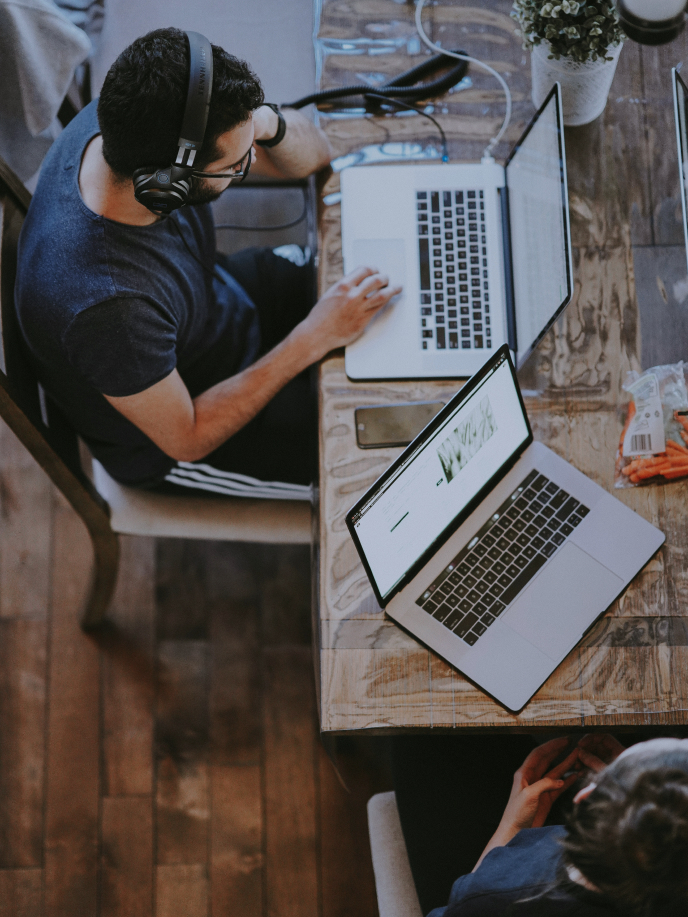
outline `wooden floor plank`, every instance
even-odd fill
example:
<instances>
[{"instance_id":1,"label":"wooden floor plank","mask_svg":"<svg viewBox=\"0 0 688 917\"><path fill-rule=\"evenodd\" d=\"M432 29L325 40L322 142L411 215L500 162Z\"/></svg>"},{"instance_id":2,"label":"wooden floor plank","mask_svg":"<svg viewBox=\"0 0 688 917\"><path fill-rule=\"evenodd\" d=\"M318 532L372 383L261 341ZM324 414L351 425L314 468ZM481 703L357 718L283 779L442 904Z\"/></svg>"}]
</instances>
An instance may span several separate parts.
<instances>
[{"instance_id":1,"label":"wooden floor plank","mask_svg":"<svg viewBox=\"0 0 688 917\"><path fill-rule=\"evenodd\" d=\"M155 659L154 640L155 604L154 584L155 574L155 540L121 535L120 573L108 618L114 626L99 643L103 653L103 730L104 796L151 794L153 782L153 754Z\"/></svg>"},{"instance_id":2,"label":"wooden floor plank","mask_svg":"<svg viewBox=\"0 0 688 917\"><path fill-rule=\"evenodd\" d=\"M241 767L213 767L211 771L212 802L211 855L211 912L214 917L230 917L235 914L244 917L262 917L263 899L262 807L261 796L261 774L259 765Z\"/></svg>"},{"instance_id":3,"label":"wooden floor plank","mask_svg":"<svg viewBox=\"0 0 688 917\"><path fill-rule=\"evenodd\" d=\"M263 644L267 646L296 645L311 646L310 546L304 545L261 545L255 547L258 551L262 600L261 616Z\"/></svg>"},{"instance_id":4,"label":"wooden floor plank","mask_svg":"<svg viewBox=\"0 0 688 917\"><path fill-rule=\"evenodd\" d=\"M42 917L42 869L32 868L33 869L0 870L0 917Z\"/></svg>"},{"instance_id":5,"label":"wooden floor plank","mask_svg":"<svg viewBox=\"0 0 688 917\"><path fill-rule=\"evenodd\" d=\"M337 739L335 745L335 761L341 781L332 762L321 744L318 753L319 789L320 865L322 889L322 917L377 917L378 910L367 823L366 801L376 793L391 789L390 781L380 760L368 760L362 750L364 745L381 747L386 740L375 739L361 740Z\"/></svg>"},{"instance_id":6,"label":"wooden floor plank","mask_svg":"<svg viewBox=\"0 0 688 917\"><path fill-rule=\"evenodd\" d=\"M42 866L45 720L46 684L47 624L41 621L0 619L0 868Z\"/></svg>"},{"instance_id":7,"label":"wooden floor plank","mask_svg":"<svg viewBox=\"0 0 688 917\"><path fill-rule=\"evenodd\" d=\"M206 560L207 542L175 538L163 539L156 539L156 573L157 635L160 640L191 640L208 639L208 608L205 600Z\"/></svg>"},{"instance_id":8,"label":"wooden floor plank","mask_svg":"<svg viewBox=\"0 0 688 917\"><path fill-rule=\"evenodd\" d=\"M14 617L46 619L49 600L49 583L51 539L52 488L48 477L12 432L4 423L0 423L0 584L0 618Z\"/></svg>"},{"instance_id":9,"label":"wooden floor plank","mask_svg":"<svg viewBox=\"0 0 688 917\"><path fill-rule=\"evenodd\" d=\"M102 805L101 882L101 905L100 914L104 917L153 917L153 823L152 800L150 796L103 798Z\"/></svg>"},{"instance_id":10,"label":"wooden floor plank","mask_svg":"<svg viewBox=\"0 0 688 917\"><path fill-rule=\"evenodd\" d=\"M207 756L208 734L208 646L206 641L177 640L160 642L158 652L158 681L156 709L156 773L157 839L156 862L163 865L184 864L206 864L208 857L209 809Z\"/></svg>"},{"instance_id":11,"label":"wooden floor plank","mask_svg":"<svg viewBox=\"0 0 688 917\"><path fill-rule=\"evenodd\" d=\"M207 870L205 865L193 865L157 866L156 895L156 917L207 917L209 896Z\"/></svg>"},{"instance_id":12,"label":"wooden floor plank","mask_svg":"<svg viewBox=\"0 0 688 917\"><path fill-rule=\"evenodd\" d=\"M79 623L89 585L92 551L86 530L71 508L59 497L54 515L53 582L51 624L51 656L49 688L45 847L45 917L92 917L97 907L99 777L99 655L95 642L81 631Z\"/></svg>"},{"instance_id":13,"label":"wooden floor plank","mask_svg":"<svg viewBox=\"0 0 688 917\"><path fill-rule=\"evenodd\" d=\"M283 647L264 651L264 753L266 832L266 901L268 917L315 917L319 911L319 894L317 873L316 783L315 762L317 731L315 720L312 658L309 647Z\"/></svg>"},{"instance_id":14,"label":"wooden floor plank","mask_svg":"<svg viewBox=\"0 0 688 917\"><path fill-rule=\"evenodd\" d=\"M210 762L215 765L259 764L261 753L260 654L260 605L261 583L252 545L234 544L208 544L206 595L209 606L211 642L210 704Z\"/></svg>"}]
</instances>

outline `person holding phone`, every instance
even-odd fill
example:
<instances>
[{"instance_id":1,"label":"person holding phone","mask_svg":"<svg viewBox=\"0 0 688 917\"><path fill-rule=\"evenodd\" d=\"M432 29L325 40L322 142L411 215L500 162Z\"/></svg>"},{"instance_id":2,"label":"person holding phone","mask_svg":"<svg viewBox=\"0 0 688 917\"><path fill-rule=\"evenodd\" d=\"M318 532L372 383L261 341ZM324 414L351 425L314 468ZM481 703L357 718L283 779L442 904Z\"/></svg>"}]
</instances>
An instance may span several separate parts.
<instances>
[{"instance_id":1,"label":"person holding phone","mask_svg":"<svg viewBox=\"0 0 688 917\"><path fill-rule=\"evenodd\" d=\"M505 915L569 915L579 917L674 917L688 913L688 739L664 738L640 742L626 748L610 734L592 734L579 738L560 737L530 749L513 776L510 791L503 780L505 769L530 741L526 736L439 737L445 747L423 758L413 740L401 740L394 753L395 777L400 815L421 907L431 917L501 917ZM570 812L565 817L556 807L567 792L575 792ZM429 790L423 771L432 759L432 786ZM447 896L447 875L453 860L455 879ZM501 817L494 816L508 794ZM427 752L433 746L422 740Z\"/></svg>"}]
</instances>

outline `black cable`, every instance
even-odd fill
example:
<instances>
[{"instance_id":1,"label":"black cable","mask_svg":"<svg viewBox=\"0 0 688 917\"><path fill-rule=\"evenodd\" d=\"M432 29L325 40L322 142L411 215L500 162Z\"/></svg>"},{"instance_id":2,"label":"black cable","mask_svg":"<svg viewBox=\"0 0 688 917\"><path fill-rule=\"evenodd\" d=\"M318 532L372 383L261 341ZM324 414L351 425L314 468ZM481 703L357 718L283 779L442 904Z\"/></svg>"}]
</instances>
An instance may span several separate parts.
<instances>
[{"instance_id":1,"label":"black cable","mask_svg":"<svg viewBox=\"0 0 688 917\"><path fill-rule=\"evenodd\" d=\"M268 226L250 226L235 224L224 223L215 225L215 229L225 229L245 231L275 231L287 229L297 225L306 219L308 210L308 202L306 190L302 188L303 194L303 207L299 216L290 222Z\"/></svg>"},{"instance_id":2,"label":"black cable","mask_svg":"<svg viewBox=\"0 0 688 917\"><path fill-rule=\"evenodd\" d=\"M429 119L437 128L441 136L442 152L442 162L449 162L448 148L446 135L441 125L436 119L426 112L420 109L415 106L398 99L388 97L380 93L371 94L372 97L380 99L392 104L401 106L406 109L413 111Z\"/></svg>"},{"instance_id":3,"label":"black cable","mask_svg":"<svg viewBox=\"0 0 688 917\"><path fill-rule=\"evenodd\" d=\"M360 95L366 98L372 97L377 93L383 93L389 97L406 99L412 102L442 95L462 80L468 69L468 61L459 61L455 64L449 64L446 56L438 53L422 63L401 74L392 80L378 87L371 87L367 85L355 85L316 92L283 106L298 109L312 103L316 104L334 99ZM421 78L441 69L448 69L447 75L432 81L416 85ZM463 50L456 49L454 53L466 54Z\"/></svg>"}]
</instances>

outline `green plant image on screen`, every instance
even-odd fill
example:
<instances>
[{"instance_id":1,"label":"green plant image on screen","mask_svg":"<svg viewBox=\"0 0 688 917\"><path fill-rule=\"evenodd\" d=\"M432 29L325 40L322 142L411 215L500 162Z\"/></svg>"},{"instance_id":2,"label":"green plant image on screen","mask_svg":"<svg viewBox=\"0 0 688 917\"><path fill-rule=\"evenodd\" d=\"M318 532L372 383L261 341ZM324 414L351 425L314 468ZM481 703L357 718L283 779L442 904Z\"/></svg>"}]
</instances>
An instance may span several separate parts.
<instances>
[{"instance_id":1,"label":"green plant image on screen","mask_svg":"<svg viewBox=\"0 0 688 917\"><path fill-rule=\"evenodd\" d=\"M438 448L437 452L447 483L451 482L469 461L474 457L497 430L497 426L489 399L487 395L464 421L457 426Z\"/></svg>"}]
</instances>

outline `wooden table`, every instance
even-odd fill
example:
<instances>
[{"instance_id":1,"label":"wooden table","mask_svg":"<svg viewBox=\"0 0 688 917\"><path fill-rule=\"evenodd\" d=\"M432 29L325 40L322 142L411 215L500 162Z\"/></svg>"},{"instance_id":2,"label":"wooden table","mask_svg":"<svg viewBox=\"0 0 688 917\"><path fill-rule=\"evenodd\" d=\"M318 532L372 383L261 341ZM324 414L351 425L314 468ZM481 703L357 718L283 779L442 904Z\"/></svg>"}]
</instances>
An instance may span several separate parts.
<instances>
[{"instance_id":1,"label":"wooden table","mask_svg":"<svg viewBox=\"0 0 688 917\"><path fill-rule=\"evenodd\" d=\"M518 716L510 714L390 621L378 607L343 520L348 509L399 453L398 449L359 450L355 441L354 408L360 405L449 398L461 382L353 383L345 377L343 355L332 355L320 367L320 529L316 662L322 732L387 731L404 727L537 729L688 723L688 483L613 490L614 458L627 397L621 387L627 371L688 356L688 310L680 299L688 290L681 216L670 75L670 67L688 56L685 36L662 49L625 44L604 115L590 125L567 130L566 141L574 255L575 294L563 317L546 337L519 377L535 436L666 533L666 544ZM319 36L323 88L360 82L360 74L397 74L420 60L413 24L413 5L385 0L323 0ZM515 103L511 127L494 157L501 161L531 116L529 55L514 32L509 0L488 0L475 7L445 1L424 17L430 35L447 47L463 47L498 69L509 82ZM471 68L472 85L441 99L435 111L449 137L451 160L476 160L501 121L504 100L494 80ZM386 141L418 142L425 148L438 142L432 124L418 116L372 119L323 115L321 120L338 156ZM323 290L342 275L339 206L322 207L320 279ZM324 195L336 193L340 184L336 172L325 185ZM636 285L634 261L644 270Z\"/></svg>"}]
</instances>

